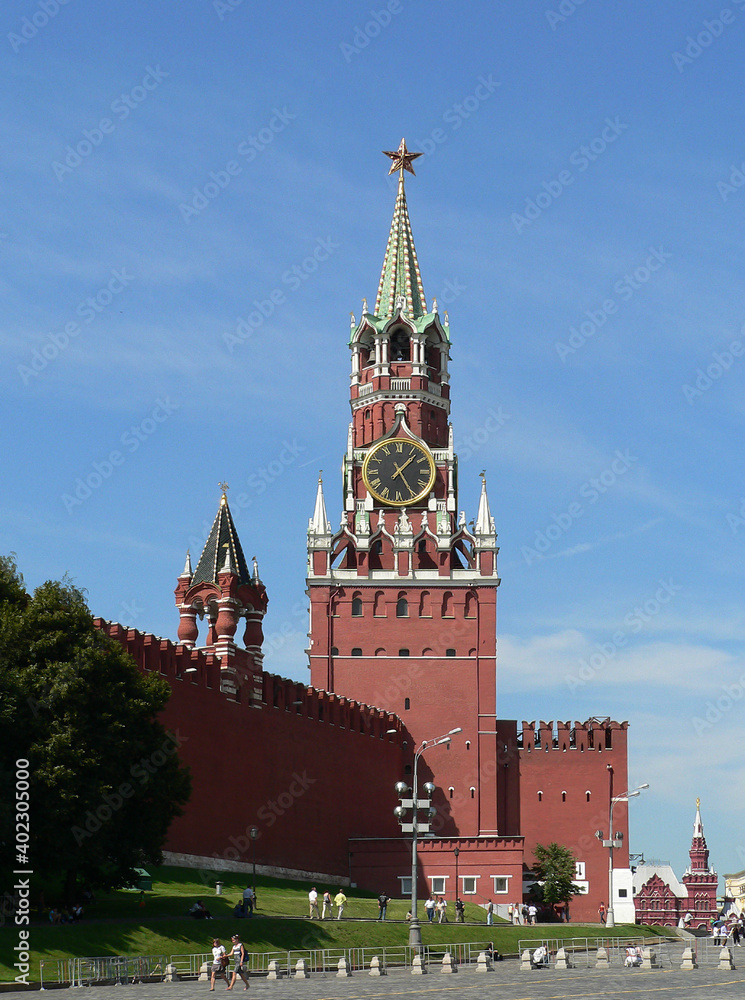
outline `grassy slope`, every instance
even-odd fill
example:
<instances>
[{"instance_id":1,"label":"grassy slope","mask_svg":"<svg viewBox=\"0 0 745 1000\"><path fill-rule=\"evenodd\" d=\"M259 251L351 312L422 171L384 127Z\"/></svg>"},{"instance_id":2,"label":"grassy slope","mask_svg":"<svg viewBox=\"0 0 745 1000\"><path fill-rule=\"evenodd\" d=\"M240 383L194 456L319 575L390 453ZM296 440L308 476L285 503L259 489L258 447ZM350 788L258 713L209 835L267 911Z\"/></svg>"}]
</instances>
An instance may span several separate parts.
<instances>
[{"instance_id":1,"label":"grassy slope","mask_svg":"<svg viewBox=\"0 0 745 1000\"><path fill-rule=\"evenodd\" d=\"M249 950L256 952L402 945L408 941L408 927L404 920L408 907L407 899L389 903L387 923L360 922L359 918L373 919L379 914L375 896L351 889L344 920L319 922L293 918L306 916L308 887L301 883L257 877L259 912L253 920L234 921L232 910L246 884L245 877L227 873L220 876L225 884L223 897L215 897L213 886L206 889L191 870L176 868L153 869L154 891L146 894L145 907L139 907L139 893L120 891L100 896L93 907L88 907L82 924L51 927L46 919L31 925L30 936L33 959L31 978L38 979L38 961L78 956L182 954L208 952L214 936L226 942L237 930ZM529 928L499 923L487 930L481 909L466 904L466 916L481 922L470 925L423 925L423 942L429 944L492 940L503 954L516 954L518 940L531 937L607 937L615 934L599 926L557 925ZM8 924L1 934L0 981L12 981L17 970L11 969L9 955L18 938L14 927ZM193 920L185 916L187 908L200 897L215 918L206 922ZM56 962L47 969L47 976L56 974ZM627 936L629 928L619 927L615 932ZM54 899L53 890L46 892L47 899Z\"/></svg>"}]
</instances>

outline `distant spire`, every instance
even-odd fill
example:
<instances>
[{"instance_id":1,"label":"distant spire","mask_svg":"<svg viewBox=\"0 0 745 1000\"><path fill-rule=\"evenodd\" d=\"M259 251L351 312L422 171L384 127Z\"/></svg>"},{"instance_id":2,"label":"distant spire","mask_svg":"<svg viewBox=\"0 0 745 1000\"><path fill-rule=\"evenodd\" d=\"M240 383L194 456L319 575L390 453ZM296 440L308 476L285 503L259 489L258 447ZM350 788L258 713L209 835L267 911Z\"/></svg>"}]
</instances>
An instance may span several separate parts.
<instances>
[{"instance_id":1,"label":"distant spire","mask_svg":"<svg viewBox=\"0 0 745 1000\"><path fill-rule=\"evenodd\" d=\"M422 154L409 152L403 138L398 151L384 151L393 161L389 174L399 169L399 184L390 232L384 258L375 306L375 314L383 317L392 316L398 299L403 298L407 315L412 318L418 318L426 314L427 308L407 207L404 184L404 170L414 174L411 161Z\"/></svg>"},{"instance_id":2,"label":"distant spire","mask_svg":"<svg viewBox=\"0 0 745 1000\"><path fill-rule=\"evenodd\" d=\"M313 517L310 519L309 532L320 535L331 534L331 525L327 515L323 491L322 478L322 472L319 473L317 492Z\"/></svg>"},{"instance_id":3,"label":"distant spire","mask_svg":"<svg viewBox=\"0 0 745 1000\"><path fill-rule=\"evenodd\" d=\"M483 535L491 534L493 530L493 523L490 511L487 493L485 472L480 473L482 481L478 512L475 524L475 533Z\"/></svg>"},{"instance_id":4,"label":"distant spire","mask_svg":"<svg viewBox=\"0 0 745 1000\"><path fill-rule=\"evenodd\" d=\"M187 549L186 558L184 568L180 578L191 578L193 574L191 561L190 556L190 551L191 550Z\"/></svg>"},{"instance_id":5,"label":"distant spire","mask_svg":"<svg viewBox=\"0 0 745 1000\"><path fill-rule=\"evenodd\" d=\"M231 514L226 495L227 484L221 483L222 495L216 517L193 575L192 585L203 582L217 583L218 572L223 572L226 565L231 566L228 571L237 575L241 583L250 583L251 578Z\"/></svg>"},{"instance_id":6,"label":"distant spire","mask_svg":"<svg viewBox=\"0 0 745 1000\"><path fill-rule=\"evenodd\" d=\"M256 556L253 556L252 559L253 575L253 579L254 583L260 583L260 580L258 564Z\"/></svg>"},{"instance_id":7,"label":"distant spire","mask_svg":"<svg viewBox=\"0 0 745 1000\"><path fill-rule=\"evenodd\" d=\"M696 814L694 824L694 829L693 836L695 838L704 838L703 827L700 812L700 798L697 797L696 802Z\"/></svg>"}]
</instances>

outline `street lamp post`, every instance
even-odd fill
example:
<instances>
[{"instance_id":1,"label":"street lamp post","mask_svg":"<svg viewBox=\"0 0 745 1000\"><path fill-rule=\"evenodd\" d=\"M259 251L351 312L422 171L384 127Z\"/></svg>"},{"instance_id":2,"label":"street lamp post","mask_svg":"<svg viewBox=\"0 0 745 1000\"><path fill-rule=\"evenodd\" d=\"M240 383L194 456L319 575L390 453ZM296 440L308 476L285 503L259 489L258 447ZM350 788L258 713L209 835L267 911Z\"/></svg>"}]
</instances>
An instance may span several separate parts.
<instances>
[{"instance_id":1,"label":"street lamp post","mask_svg":"<svg viewBox=\"0 0 745 1000\"><path fill-rule=\"evenodd\" d=\"M259 834L259 828L253 825L249 831L252 848L252 857L253 873L252 884L254 899L254 909L256 906L256 867L255 844Z\"/></svg>"},{"instance_id":2,"label":"street lamp post","mask_svg":"<svg viewBox=\"0 0 745 1000\"><path fill-rule=\"evenodd\" d=\"M395 788L402 800L394 812L401 825L402 832L412 834L411 903L411 916L409 928L409 946L420 949L422 945L421 928L417 913L417 845L419 832L429 832L429 819L435 813L431 803L431 797L436 787L429 781L423 786L428 798L420 800L418 796L418 761L424 751L450 742L452 736L463 731L459 726L440 737L430 740L424 740L415 753L411 789L403 782L398 782ZM420 822L418 816L419 809L428 809L427 821ZM404 822L409 809L411 810L411 822ZM411 799L405 798L411 790Z\"/></svg>"},{"instance_id":3,"label":"street lamp post","mask_svg":"<svg viewBox=\"0 0 745 1000\"><path fill-rule=\"evenodd\" d=\"M613 813L614 805L619 802L628 802L629 798L639 796L642 790L649 788L649 783L644 783L636 788L625 792L617 796L611 796L609 807L609 822L608 839L603 839L603 832L599 830L596 835L602 842L602 846L608 848L609 852L608 895L609 896L606 923L606 927L615 928L613 874L613 850L622 847L622 833L614 833L613 826Z\"/></svg>"},{"instance_id":4,"label":"street lamp post","mask_svg":"<svg viewBox=\"0 0 745 1000\"><path fill-rule=\"evenodd\" d=\"M460 851L459 847L456 846L454 849L455 865L455 900L459 899L458 867L458 862Z\"/></svg>"}]
</instances>

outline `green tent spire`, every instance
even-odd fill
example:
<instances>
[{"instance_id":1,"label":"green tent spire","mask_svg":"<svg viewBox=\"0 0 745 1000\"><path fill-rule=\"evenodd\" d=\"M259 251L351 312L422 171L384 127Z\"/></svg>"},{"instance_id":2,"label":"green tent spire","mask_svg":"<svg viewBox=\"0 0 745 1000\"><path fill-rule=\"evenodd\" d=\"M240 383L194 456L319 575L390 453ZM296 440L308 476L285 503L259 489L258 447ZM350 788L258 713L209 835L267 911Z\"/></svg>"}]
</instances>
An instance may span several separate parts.
<instances>
[{"instance_id":1,"label":"green tent spire","mask_svg":"<svg viewBox=\"0 0 745 1000\"><path fill-rule=\"evenodd\" d=\"M410 318L419 318L427 313L426 303L406 201L404 183L404 169L415 174L410 162L422 154L409 152L403 138L397 151L384 151L393 161L389 173L399 170L399 183L392 223L387 244L375 306L375 315L383 317L392 316L399 296L405 301L405 311Z\"/></svg>"}]
</instances>

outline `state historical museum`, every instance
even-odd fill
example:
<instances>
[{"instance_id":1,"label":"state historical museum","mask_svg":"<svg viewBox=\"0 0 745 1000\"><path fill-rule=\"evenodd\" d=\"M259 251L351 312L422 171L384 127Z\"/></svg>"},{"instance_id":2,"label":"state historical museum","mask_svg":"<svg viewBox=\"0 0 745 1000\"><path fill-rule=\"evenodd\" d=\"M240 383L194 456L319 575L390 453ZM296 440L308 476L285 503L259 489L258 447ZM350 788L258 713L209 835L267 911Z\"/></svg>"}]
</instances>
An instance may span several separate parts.
<instances>
[{"instance_id":1,"label":"state historical museum","mask_svg":"<svg viewBox=\"0 0 745 1000\"><path fill-rule=\"evenodd\" d=\"M261 625L268 599L255 562L249 571L225 495L196 569L188 559L175 591L180 619L177 644L100 620L99 625L124 644L144 670L157 670L169 678L173 693L162 720L185 736L180 756L192 769L195 790L185 812L170 828L168 860L217 870L249 864L255 848L258 870L406 896L410 890L410 844L394 816L396 781L410 781L414 756L423 742L460 728L450 743L425 750L419 761L419 782L433 782L436 814L419 846L418 895L434 892L475 904L512 904L523 899L523 882L536 844L557 841L575 853L580 894L571 903L572 919L596 919L599 903L608 903L608 855L594 834L607 825L609 798L627 790L627 724L600 717L581 722L515 722L496 716L497 537L483 472L477 515L470 523L459 509L457 460L450 417L451 333L448 317L425 298L406 201L404 175L415 156L402 144L388 154L400 179L374 307L351 321L350 425L343 454L343 490L331 524L320 477L308 531L309 658L312 687L264 672ZM634 922L633 892L628 860L626 803L620 802L613 817L624 846L614 852L615 920ZM213 787L227 760L242 796L225 795L216 819Z\"/></svg>"}]
</instances>

